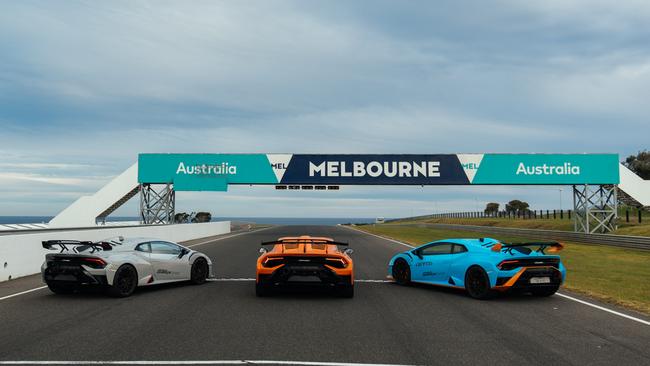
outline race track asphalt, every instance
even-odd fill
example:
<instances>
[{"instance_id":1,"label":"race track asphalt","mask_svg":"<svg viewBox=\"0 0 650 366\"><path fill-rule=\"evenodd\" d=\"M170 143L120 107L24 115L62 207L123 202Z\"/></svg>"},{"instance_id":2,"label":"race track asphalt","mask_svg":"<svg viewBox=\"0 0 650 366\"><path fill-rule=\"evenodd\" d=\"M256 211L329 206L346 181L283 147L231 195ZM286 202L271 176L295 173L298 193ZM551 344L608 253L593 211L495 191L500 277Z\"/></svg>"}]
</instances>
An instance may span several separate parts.
<instances>
[{"instance_id":1,"label":"race track asphalt","mask_svg":"<svg viewBox=\"0 0 650 366\"><path fill-rule=\"evenodd\" d=\"M460 291L424 286L405 287L383 282L358 282L353 299L340 298L321 292L289 292L266 298L256 298L254 287L255 265L260 242L284 236L304 234L330 236L340 241L348 241L354 250L356 278L360 280L386 280L386 263L395 253L409 249L396 243L346 228L333 226L281 226L225 238L194 247L213 258L217 280L200 286L182 285L160 286L138 290L132 297L117 300L95 292L60 297L42 289L0 301L0 361L72 360L133 361L160 360L249 360L436 365L650 365L650 326L627 319L557 296L542 298L521 295L500 297L489 301L473 300ZM20 282L0 285L1 290Z\"/></svg>"}]
</instances>

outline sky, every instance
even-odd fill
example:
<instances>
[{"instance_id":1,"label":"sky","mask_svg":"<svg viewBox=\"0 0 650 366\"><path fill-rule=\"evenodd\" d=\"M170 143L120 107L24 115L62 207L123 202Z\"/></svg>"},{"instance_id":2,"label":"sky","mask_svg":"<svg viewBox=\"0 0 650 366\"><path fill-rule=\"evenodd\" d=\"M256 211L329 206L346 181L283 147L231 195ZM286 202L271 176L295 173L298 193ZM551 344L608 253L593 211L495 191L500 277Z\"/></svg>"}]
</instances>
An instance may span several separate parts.
<instances>
[{"instance_id":1,"label":"sky","mask_svg":"<svg viewBox=\"0 0 650 366\"><path fill-rule=\"evenodd\" d=\"M448 1L110 1L0 1L0 172L0 215L54 215L81 196L91 194L135 162L139 152L424 153L500 152L617 153L624 157L650 147L650 26L650 2L644 0ZM571 197L570 187L429 187L343 187L339 192L276 192L270 187L235 187L226 193L177 193L177 211L210 211L215 216L338 217L398 217L448 211L482 209L489 200L503 203L515 198L528 201L533 209L569 208ZM137 216L137 202L128 202L115 215Z\"/></svg>"}]
</instances>

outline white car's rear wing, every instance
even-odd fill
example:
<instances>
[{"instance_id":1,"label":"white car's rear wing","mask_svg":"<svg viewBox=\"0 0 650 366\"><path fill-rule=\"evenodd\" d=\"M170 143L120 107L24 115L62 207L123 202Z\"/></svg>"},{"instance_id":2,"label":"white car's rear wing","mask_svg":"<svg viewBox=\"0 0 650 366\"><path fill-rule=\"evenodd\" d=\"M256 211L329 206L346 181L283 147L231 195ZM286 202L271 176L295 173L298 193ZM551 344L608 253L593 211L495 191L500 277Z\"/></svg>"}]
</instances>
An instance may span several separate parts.
<instances>
[{"instance_id":1,"label":"white car's rear wing","mask_svg":"<svg viewBox=\"0 0 650 366\"><path fill-rule=\"evenodd\" d=\"M103 241L103 242L82 241L72 240L48 240L42 242L43 248L50 250L60 249L60 253L71 250L75 253L79 253L79 249L84 250L90 248L92 254L96 251L102 251L112 250L113 245L111 243ZM83 249L79 248L83 246Z\"/></svg>"}]
</instances>

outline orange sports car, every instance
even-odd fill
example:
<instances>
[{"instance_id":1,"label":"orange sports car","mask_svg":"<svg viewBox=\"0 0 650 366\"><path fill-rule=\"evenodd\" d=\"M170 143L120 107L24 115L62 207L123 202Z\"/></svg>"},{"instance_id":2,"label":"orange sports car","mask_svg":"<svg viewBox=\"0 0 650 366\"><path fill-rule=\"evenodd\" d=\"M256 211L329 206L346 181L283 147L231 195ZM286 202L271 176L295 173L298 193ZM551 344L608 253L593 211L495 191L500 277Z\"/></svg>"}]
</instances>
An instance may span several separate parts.
<instances>
[{"instance_id":1,"label":"orange sports car","mask_svg":"<svg viewBox=\"0 0 650 366\"><path fill-rule=\"evenodd\" d=\"M340 251L339 246L347 246L347 243L336 242L332 238L322 237L301 236L297 237L282 237L275 241L262 243L261 254L257 261L256 286L256 296L265 296L270 294L273 289L287 285L317 285L335 289L340 296L352 298L354 293L354 265L351 257L352 249L348 248Z\"/></svg>"}]
</instances>

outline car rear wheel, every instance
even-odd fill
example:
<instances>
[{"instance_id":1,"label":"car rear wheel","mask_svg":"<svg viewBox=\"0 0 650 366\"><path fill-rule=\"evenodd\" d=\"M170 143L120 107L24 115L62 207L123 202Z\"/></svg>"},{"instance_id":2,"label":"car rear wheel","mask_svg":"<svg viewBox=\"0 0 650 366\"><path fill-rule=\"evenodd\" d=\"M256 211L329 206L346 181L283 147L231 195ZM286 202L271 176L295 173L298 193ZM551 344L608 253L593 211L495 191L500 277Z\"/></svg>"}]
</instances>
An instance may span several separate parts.
<instances>
[{"instance_id":1,"label":"car rear wheel","mask_svg":"<svg viewBox=\"0 0 650 366\"><path fill-rule=\"evenodd\" d=\"M191 270L191 282L196 285L205 283L208 277L209 267L207 261L203 258L198 258L193 264Z\"/></svg>"},{"instance_id":2,"label":"car rear wheel","mask_svg":"<svg viewBox=\"0 0 650 366\"><path fill-rule=\"evenodd\" d=\"M408 285L411 281L411 274L410 267L406 261L402 259L397 259L393 265L392 272L392 276L396 283L402 285Z\"/></svg>"},{"instance_id":3,"label":"car rear wheel","mask_svg":"<svg viewBox=\"0 0 650 366\"><path fill-rule=\"evenodd\" d=\"M271 289L269 285L267 285L260 283L256 283L256 296L259 297L266 297L270 295L271 295Z\"/></svg>"},{"instance_id":4,"label":"car rear wheel","mask_svg":"<svg viewBox=\"0 0 650 366\"><path fill-rule=\"evenodd\" d=\"M135 290L137 286L138 282L138 277L136 269L132 265L126 264L120 267L116 272L115 276L113 280L113 285L109 289L109 294L114 297L127 297L131 295Z\"/></svg>"},{"instance_id":5,"label":"car rear wheel","mask_svg":"<svg viewBox=\"0 0 650 366\"><path fill-rule=\"evenodd\" d=\"M532 295L542 297L546 297L550 296L554 294L558 291L560 286L558 285L553 285L555 286L551 286L536 288L532 288L530 291Z\"/></svg>"},{"instance_id":6,"label":"car rear wheel","mask_svg":"<svg viewBox=\"0 0 650 366\"><path fill-rule=\"evenodd\" d=\"M476 266L471 266L467 271L465 277L465 288L468 294L473 298L482 300L489 299L495 296L495 292L491 288L489 278L487 274L483 268Z\"/></svg>"},{"instance_id":7,"label":"car rear wheel","mask_svg":"<svg viewBox=\"0 0 650 366\"><path fill-rule=\"evenodd\" d=\"M76 286L70 285L59 284L48 282L47 285L50 290L54 293L63 295L64 294L69 294L74 292Z\"/></svg>"}]
</instances>

